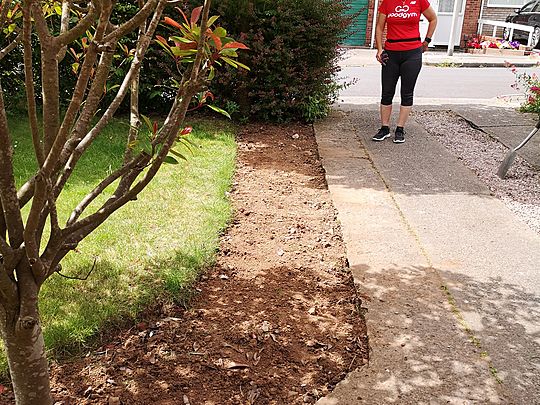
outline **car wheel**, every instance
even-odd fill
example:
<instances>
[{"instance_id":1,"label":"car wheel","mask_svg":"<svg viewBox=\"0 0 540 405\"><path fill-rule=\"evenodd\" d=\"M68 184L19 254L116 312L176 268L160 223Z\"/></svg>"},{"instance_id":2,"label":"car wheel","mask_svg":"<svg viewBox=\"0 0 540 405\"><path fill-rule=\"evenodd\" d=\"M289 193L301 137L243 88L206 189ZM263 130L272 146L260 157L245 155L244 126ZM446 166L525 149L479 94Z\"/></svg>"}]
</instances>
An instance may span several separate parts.
<instances>
[{"instance_id":1,"label":"car wheel","mask_svg":"<svg viewBox=\"0 0 540 405\"><path fill-rule=\"evenodd\" d=\"M504 28L503 33L503 39L506 41L508 41L510 37L510 28Z\"/></svg>"},{"instance_id":2,"label":"car wheel","mask_svg":"<svg viewBox=\"0 0 540 405\"><path fill-rule=\"evenodd\" d=\"M540 27L535 27L534 31L532 35L532 40L531 47L534 49L536 49L540 42Z\"/></svg>"}]
</instances>

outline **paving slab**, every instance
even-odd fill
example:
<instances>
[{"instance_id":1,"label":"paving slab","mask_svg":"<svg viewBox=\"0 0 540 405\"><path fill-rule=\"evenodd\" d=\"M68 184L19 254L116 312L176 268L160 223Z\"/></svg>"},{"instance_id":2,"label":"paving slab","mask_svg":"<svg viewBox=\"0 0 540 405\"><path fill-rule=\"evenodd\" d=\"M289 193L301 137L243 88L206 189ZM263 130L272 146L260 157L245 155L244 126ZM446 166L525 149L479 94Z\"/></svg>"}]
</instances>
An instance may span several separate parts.
<instances>
[{"instance_id":1,"label":"paving slab","mask_svg":"<svg viewBox=\"0 0 540 405\"><path fill-rule=\"evenodd\" d=\"M410 135L404 145L395 145L390 142L374 143L369 139L377 126L377 113L374 107L356 106L335 113L331 119L316 126L317 139L328 182L342 225L350 263L358 287L368 309L367 320L372 352L370 364L355 371L319 404L437 404L441 403L470 404L540 404L540 237L521 222L498 200L494 198L476 176L412 121L408 126Z\"/></svg>"},{"instance_id":2,"label":"paving slab","mask_svg":"<svg viewBox=\"0 0 540 405\"><path fill-rule=\"evenodd\" d=\"M453 110L458 113L466 119L472 122L476 125L482 128L512 126L519 126L534 127L534 126L538 120L538 114L528 113L521 113L514 108L494 107L490 106L474 105L466 104L468 105L457 105L453 107Z\"/></svg>"},{"instance_id":3,"label":"paving slab","mask_svg":"<svg viewBox=\"0 0 540 405\"><path fill-rule=\"evenodd\" d=\"M465 105L461 106L452 106L452 110L498 140L506 146L512 148L520 144L535 126L539 118L538 114L526 113L521 113L514 108L503 108ZM532 165L540 170L540 131L524 148L520 149L519 154Z\"/></svg>"}]
</instances>

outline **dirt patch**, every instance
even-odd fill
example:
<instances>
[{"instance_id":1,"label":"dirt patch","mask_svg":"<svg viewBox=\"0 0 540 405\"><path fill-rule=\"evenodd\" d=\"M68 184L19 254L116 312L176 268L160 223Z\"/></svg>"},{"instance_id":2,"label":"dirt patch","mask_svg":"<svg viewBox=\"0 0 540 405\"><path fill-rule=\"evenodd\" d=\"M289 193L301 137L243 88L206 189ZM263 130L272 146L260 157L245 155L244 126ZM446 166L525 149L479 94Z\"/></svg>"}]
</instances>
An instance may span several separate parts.
<instances>
[{"instance_id":1,"label":"dirt patch","mask_svg":"<svg viewBox=\"0 0 540 405\"><path fill-rule=\"evenodd\" d=\"M287 404L312 403L328 392L351 370L367 362L368 355L366 330L351 275L346 267L345 248L321 167L312 128L308 126L258 126L246 126L239 138L238 170L232 195L236 212L235 220L224 237L216 266L204 275L196 287L197 293L186 311L179 307L166 307L132 328L111 337L100 349L72 362L53 365L52 373L55 399L61 404Z\"/></svg>"}]
</instances>

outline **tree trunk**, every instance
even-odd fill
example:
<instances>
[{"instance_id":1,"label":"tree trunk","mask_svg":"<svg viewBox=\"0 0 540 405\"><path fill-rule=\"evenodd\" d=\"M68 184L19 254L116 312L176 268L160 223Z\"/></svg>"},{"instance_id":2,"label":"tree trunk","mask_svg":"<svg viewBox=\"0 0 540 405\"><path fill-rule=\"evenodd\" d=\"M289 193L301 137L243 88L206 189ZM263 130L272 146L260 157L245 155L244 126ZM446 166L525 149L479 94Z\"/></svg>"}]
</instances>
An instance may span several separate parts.
<instances>
[{"instance_id":1,"label":"tree trunk","mask_svg":"<svg viewBox=\"0 0 540 405\"><path fill-rule=\"evenodd\" d=\"M39 322L21 320L17 321L8 315L7 322L3 331L3 336L10 372L17 405L48 405L52 404L52 400L50 390L48 367L43 336L41 326Z\"/></svg>"}]
</instances>

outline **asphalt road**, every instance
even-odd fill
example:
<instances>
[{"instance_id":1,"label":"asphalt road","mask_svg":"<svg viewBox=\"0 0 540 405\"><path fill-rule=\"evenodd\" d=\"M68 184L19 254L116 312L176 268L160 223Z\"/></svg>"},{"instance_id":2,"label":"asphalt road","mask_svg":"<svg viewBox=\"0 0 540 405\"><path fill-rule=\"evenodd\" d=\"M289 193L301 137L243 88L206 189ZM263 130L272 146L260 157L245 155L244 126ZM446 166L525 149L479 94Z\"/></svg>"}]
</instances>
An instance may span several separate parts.
<instances>
[{"instance_id":1,"label":"asphalt road","mask_svg":"<svg viewBox=\"0 0 540 405\"><path fill-rule=\"evenodd\" d=\"M510 86L515 82L515 77L511 70L506 68L449 68L424 66L420 75L415 92L415 97L419 99L456 99L487 100L502 96L520 94ZM380 68L376 66L368 66L366 67L344 67L340 73L341 81L352 83L348 88L342 91L341 96L347 98L369 98L380 97ZM518 69L518 72L537 72L540 76L540 69ZM399 101L399 83L396 95L395 101Z\"/></svg>"}]
</instances>

